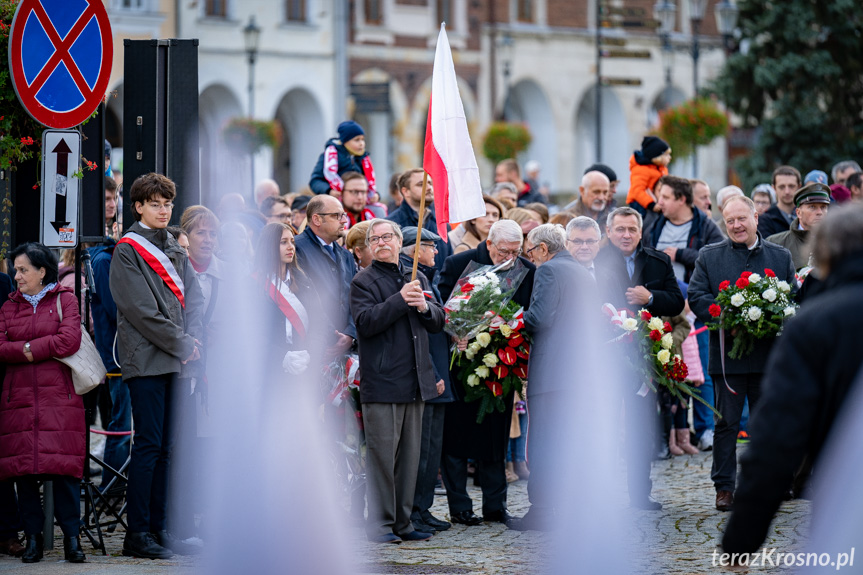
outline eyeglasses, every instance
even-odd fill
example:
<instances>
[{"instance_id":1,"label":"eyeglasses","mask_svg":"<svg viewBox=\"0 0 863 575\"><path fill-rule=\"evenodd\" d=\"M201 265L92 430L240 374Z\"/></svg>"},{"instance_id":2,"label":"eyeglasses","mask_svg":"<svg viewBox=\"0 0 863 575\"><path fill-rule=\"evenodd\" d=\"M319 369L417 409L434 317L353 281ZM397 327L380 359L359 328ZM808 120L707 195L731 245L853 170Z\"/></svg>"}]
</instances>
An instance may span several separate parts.
<instances>
[{"instance_id":1,"label":"eyeglasses","mask_svg":"<svg viewBox=\"0 0 863 575\"><path fill-rule=\"evenodd\" d=\"M275 215L271 215L271 217L275 217L279 219L280 221L285 222L291 219L292 214L290 213L283 213L281 214Z\"/></svg>"},{"instance_id":2,"label":"eyeglasses","mask_svg":"<svg viewBox=\"0 0 863 575\"><path fill-rule=\"evenodd\" d=\"M317 215L324 216L336 216L337 221L338 220L347 219L348 215L344 212L335 212L331 213L321 213Z\"/></svg>"},{"instance_id":3,"label":"eyeglasses","mask_svg":"<svg viewBox=\"0 0 863 575\"><path fill-rule=\"evenodd\" d=\"M387 233L380 236L372 236L367 239L370 245L376 244L382 241L385 243L390 242L396 235L392 233Z\"/></svg>"},{"instance_id":4,"label":"eyeglasses","mask_svg":"<svg viewBox=\"0 0 863 575\"><path fill-rule=\"evenodd\" d=\"M593 246L599 243L599 240L595 240L591 239L585 240L577 239L573 240L567 239L567 242L573 244L578 247L586 244L588 246Z\"/></svg>"},{"instance_id":5,"label":"eyeglasses","mask_svg":"<svg viewBox=\"0 0 863 575\"><path fill-rule=\"evenodd\" d=\"M174 205L173 203L167 203L163 204L156 202L148 202L148 207L154 211L159 212L163 210L170 212L173 209Z\"/></svg>"},{"instance_id":6,"label":"eyeglasses","mask_svg":"<svg viewBox=\"0 0 863 575\"><path fill-rule=\"evenodd\" d=\"M529 257L532 251L533 251L542 245L541 243L525 251L525 255Z\"/></svg>"},{"instance_id":7,"label":"eyeglasses","mask_svg":"<svg viewBox=\"0 0 863 575\"><path fill-rule=\"evenodd\" d=\"M436 249L436 245L433 243L420 243L421 247L431 248L432 249Z\"/></svg>"},{"instance_id":8,"label":"eyeglasses","mask_svg":"<svg viewBox=\"0 0 863 575\"><path fill-rule=\"evenodd\" d=\"M522 249L520 248L516 250L505 250L501 249L497 246L494 246L499 254L505 257L517 257L522 254Z\"/></svg>"}]
</instances>

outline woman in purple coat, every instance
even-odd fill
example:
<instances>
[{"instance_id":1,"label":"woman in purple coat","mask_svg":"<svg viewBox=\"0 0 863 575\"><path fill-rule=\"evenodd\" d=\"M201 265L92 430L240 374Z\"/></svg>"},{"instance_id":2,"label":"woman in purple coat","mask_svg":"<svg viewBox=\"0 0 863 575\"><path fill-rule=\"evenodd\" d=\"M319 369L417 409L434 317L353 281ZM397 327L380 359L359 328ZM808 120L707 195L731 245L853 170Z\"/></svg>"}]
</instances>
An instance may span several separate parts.
<instances>
[{"instance_id":1,"label":"woman in purple coat","mask_svg":"<svg viewBox=\"0 0 863 575\"><path fill-rule=\"evenodd\" d=\"M85 418L82 398L75 394L70 368L54 358L71 356L80 348L81 328L77 300L69 289L58 284L58 262L52 252L40 244L27 243L11 252L18 289L0 309L0 360L7 365L0 398L0 479L14 478L17 484L20 510L26 537L26 548L21 560L26 563L38 562L42 558L44 541L42 531L44 520L39 494L39 481L53 480L56 518L64 534L65 559L71 562L86 561L79 541L80 512L80 483L86 458ZM62 322L57 306L62 307Z\"/></svg>"}]
</instances>

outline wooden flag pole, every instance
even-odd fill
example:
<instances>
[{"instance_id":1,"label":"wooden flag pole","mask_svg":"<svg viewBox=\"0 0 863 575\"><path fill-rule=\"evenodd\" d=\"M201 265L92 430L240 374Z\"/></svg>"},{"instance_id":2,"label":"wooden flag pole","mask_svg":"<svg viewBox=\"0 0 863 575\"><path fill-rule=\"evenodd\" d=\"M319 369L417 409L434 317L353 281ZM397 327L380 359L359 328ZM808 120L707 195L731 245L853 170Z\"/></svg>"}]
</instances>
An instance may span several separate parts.
<instances>
[{"instance_id":1,"label":"wooden flag pole","mask_svg":"<svg viewBox=\"0 0 863 575\"><path fill-rule=\"evenodd\" d=\"M428 181L428 173L424 170L421 199L418 216L418 222L415 247L413 259L413 264L412 268L411 281L416 280L420 247L421 240L420 240L425 218L425 197Z\"/></svg>"}]
</instances>

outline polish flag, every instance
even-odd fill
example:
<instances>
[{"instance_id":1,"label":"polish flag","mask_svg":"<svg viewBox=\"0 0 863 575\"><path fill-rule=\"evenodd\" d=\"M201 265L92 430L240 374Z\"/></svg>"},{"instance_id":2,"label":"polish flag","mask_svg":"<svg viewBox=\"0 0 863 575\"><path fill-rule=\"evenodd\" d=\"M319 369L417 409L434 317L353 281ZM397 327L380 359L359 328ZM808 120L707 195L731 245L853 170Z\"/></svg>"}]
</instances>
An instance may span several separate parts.
<instances>
[{"instance_id":1,"label":"polish flag","mask_svg":"<svg viewBox=\"0 0 863 575\"><path fill-rule=\"evenodd\" d=\"M486 212L478 169L469 135L462 102L458 91L457 80L450 47L444 25L442 22L434 62L432 85L424 147L423 167L431 179L434 187L434 202L439 235L447 242L448 224L461 222L484 216Z\"/></svg>"}]
</instances>

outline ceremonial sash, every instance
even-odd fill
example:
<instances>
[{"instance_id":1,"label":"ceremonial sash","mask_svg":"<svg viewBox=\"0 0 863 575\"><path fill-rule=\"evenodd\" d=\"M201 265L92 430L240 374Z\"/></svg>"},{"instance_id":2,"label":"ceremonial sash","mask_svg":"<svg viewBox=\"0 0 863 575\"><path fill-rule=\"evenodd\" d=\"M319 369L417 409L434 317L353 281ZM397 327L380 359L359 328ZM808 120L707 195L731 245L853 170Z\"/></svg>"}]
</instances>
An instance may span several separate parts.
<instances>
[{"instance_id":1,"label":"ceremonial sash","mask_svg":"<svg viewBox=\"0 0 863 575\"><path fill-rule=\"evenodd\" d=\"M184 284L182 279L168 256L154 244L136 232L127 232L118 244L126 243L130 245L165 283L178 299L182 307L185 308L184 291Z\"/></svg>"},{"instance_id":2,"label":"ceremonial sash","mask_svg":"<svg viewBox=\"0 0 863 575\"><path fill-rule=\"evenodd\" d=\"M278 282L278 288L276 285L276 279L273 277L267 284L267 293L290 323L292 327L301 337L305 338L308 319L306 311L297 297L289 289L287 283L283 282Z\"/></svg>"}]
</instances>

